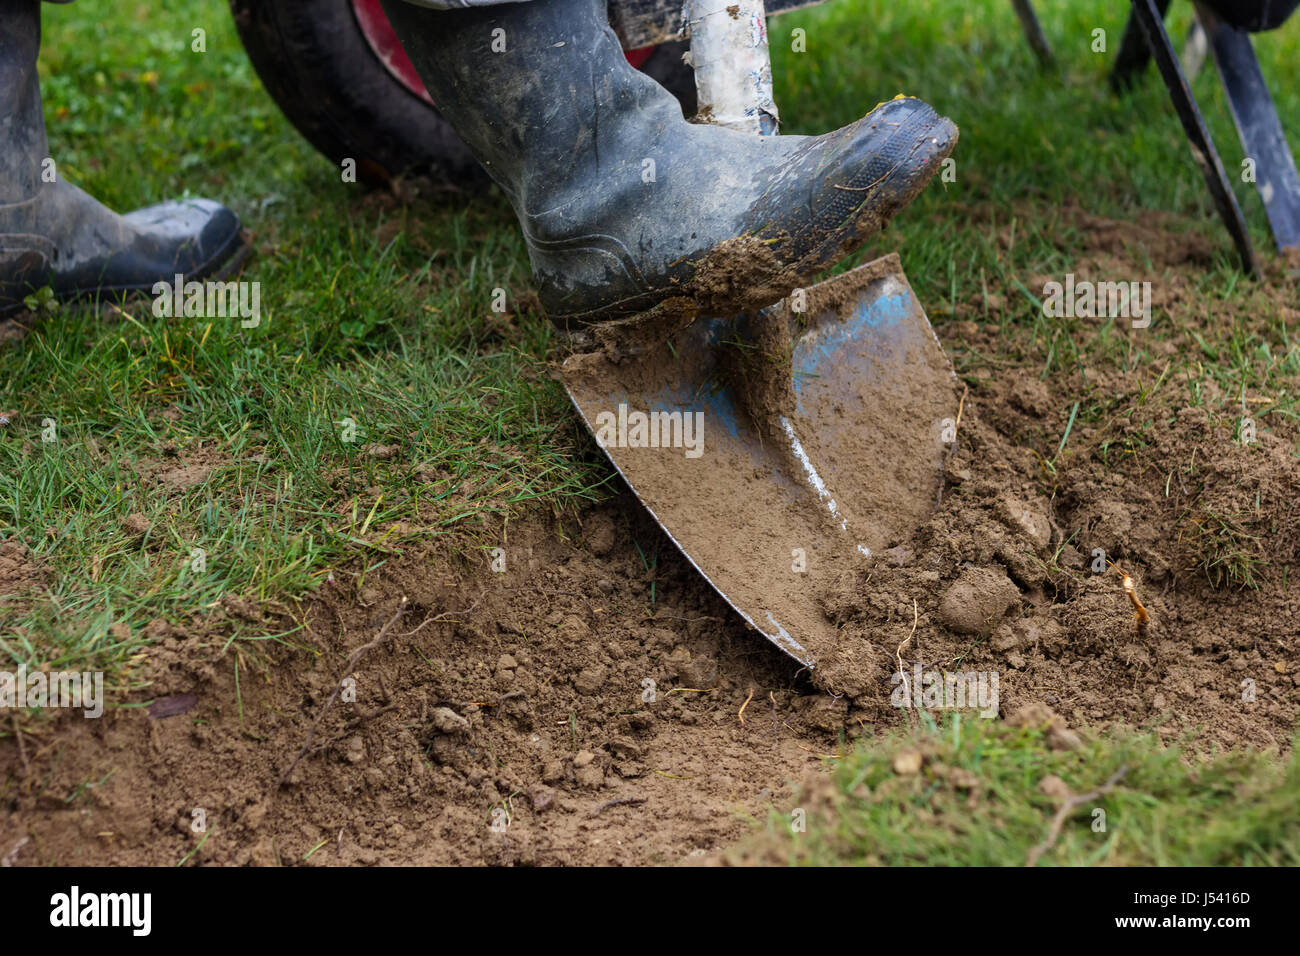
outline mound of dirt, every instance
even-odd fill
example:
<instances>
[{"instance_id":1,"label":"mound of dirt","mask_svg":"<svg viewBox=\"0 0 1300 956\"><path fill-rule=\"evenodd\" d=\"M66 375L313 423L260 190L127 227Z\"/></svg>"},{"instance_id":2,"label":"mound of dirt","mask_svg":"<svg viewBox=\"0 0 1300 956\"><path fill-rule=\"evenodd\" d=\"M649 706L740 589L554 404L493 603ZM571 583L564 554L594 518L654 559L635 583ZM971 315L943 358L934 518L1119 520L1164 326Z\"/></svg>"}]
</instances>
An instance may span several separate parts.
<instances>
[{"instance_id":1,"label":"mound of dirt","mask_svg":"<svg viewBox=\"0 0 1300 956\"><path fill-rule=\"evenodd\" d=\"M976 405L949 471L959 479L917 538L891 562L881 561L826 599L826 611L851 641L871 644L876 650L875 684L856 696L849 717L884 722L892 718L886 682L901 669L998 672L1002 714L1043 700L1077 726L1121 721L1134 726L1152 724L1171 737L1190 731L1204 744L1286 748L1295 727L1300 646L1300 595L1280 581L1251 591L1218 587L1194 566L1194 550L1183 541L1178 502L1165 503L1143 532L1113 538L1097 530L1085 515L1141 513L1162 491L1164 477L1146 469L1088 498L1092 511L1074 504L1081 496L1067 476L1049 508L1041 503L1038 460L983 423ZM1137 579L1136 595L1150 616L1142 632L1118 572L1091 557L1095 546ZM1257 544L1275 559L1278 573L1293 556L1294 523L1288 532L1260 536ZM1257 487L1300 489L1293 462L1257 456L1273 465ZM1251 486L1219 486L1209 495L1252 494ZM1295 498L1272 506L1272 516L1288 514ZM1092 474L1084 454L1070 474Z\"/></svg>"}]
</instances>

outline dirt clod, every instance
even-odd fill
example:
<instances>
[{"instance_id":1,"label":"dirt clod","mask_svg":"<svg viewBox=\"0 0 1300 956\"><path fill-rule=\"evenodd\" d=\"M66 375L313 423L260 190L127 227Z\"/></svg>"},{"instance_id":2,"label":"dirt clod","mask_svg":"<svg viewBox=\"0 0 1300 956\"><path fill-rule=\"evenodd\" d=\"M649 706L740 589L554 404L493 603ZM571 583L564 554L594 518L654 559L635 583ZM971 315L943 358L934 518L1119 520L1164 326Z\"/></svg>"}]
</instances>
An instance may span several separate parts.
<instances>
[{"instance_id":1,"label":"dirt clod","mask_svg":"<svg viewBox=\"0 0 1300 956\"><path fill-rule=\"evenodd\" d=\"M145 515L137 512L129 515L122 521L121 526L124 533L131 540L141 539L151 531L152 525Z\"/></svg>"},{"instance_id":2,"label":"dirt clod","mask_svg":"<svg viewBox=\"0 0 1300 956\"><path fill-rule=\"evenodd\" d=\"M920 772L923 762L923 756L918 750L902 750L893 757L892 766L895 773L901 776L913 775Z\"/></svg>"},{"instance_id":3,"label":"dirt clod","mask_svg":"<svg viewBox=\"0 0 1300 956\"><path fill-rule=\"evenodd\" d=\"M438 732L448 734L467 734L470 729L469 721L449 708L445 707L439 707L432 712L432 721L435 728Z\"/></svg>"},{"instance_id":4,"label":"dirt clod","mask_svg":"<svg viewBox=\"0 0 1300 956\"><path fill-rule=\"evenodd\" d=\"M964 572L948 589L939 605L938 613L940 621L951 630L960 634L985 636L991 633L1004 615L1020 598L1020 592L1000 568L971 568Z\"/></svg>"}]
</instances>

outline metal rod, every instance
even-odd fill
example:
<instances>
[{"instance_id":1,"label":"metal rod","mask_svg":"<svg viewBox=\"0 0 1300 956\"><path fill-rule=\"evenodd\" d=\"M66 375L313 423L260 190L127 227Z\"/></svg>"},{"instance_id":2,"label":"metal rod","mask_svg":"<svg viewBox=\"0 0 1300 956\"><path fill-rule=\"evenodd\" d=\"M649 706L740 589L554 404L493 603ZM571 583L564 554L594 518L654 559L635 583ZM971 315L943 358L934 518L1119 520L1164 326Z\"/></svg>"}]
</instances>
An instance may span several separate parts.
<instances>
[{"instance_id":1,"label":"metal rod","mask_svg":"<svg viewBox=\"0 0 1300 956\"><path fill-rule=\"evenodd\" d=\"M1150 48L1147 43L1136 11L1131 11L1125 27L1120 46L1110 77L1110 82L1113 89L1120 92L1131 87L1146 68L1151 58ZM1171 0L1158 0L1156 7L1162 21L1167 12Z\"/></svg>"},{"instance_id":2,"label":"metal rod","mask_svg":"<svg viewBox=\"0 0 1300 956\"><path fill-rule=\"evenodd\" d=\"M1246 157L1254 161L1256 185L1279 249L1300 249L1300 176L1248 34L1219 20L1207 6L1197 3L1197 16L1207 36Z\"/></svg>"},{"instance_id":3,"label":"metal rod","mask_svg":"<svg viewBox=\"0 0 1300 956\"><path fill-rule=\"evenodd\" d=\"M1055 64L1053 52L1030 0L1012 0L1012 4L1020 20L1023 31L1030 46L1044 68L1053 68Z\"/></svg>"},{"instance_id":4,"label":"metal rod","mask_svg":"<svg viewBox=\"0 0 1300 956\"><path fill-rule=\"evenodd\" d=\"M1240 207L1232 190L1219 156L1184 75L1154 0L1132 0L1133 12L1142 29L1184 128L1195 160L1200 167L1217 209L1234 242L1244 269L1250 276L1259 276L1260 269Z\"/></svg>"},{"instance_id":5,"label":"metal rod","mask_svg":"<svg viewBox=\"0 0 1300 956\"><path fill-rule=\"evenodd\" d=\"M773 135L778 131L779 118L773 95L770 57L763 0L688 0L687 7L691 41L690 60L695 72L699 109L696 120L756 134Z\"/></svg>"}]
</instances>

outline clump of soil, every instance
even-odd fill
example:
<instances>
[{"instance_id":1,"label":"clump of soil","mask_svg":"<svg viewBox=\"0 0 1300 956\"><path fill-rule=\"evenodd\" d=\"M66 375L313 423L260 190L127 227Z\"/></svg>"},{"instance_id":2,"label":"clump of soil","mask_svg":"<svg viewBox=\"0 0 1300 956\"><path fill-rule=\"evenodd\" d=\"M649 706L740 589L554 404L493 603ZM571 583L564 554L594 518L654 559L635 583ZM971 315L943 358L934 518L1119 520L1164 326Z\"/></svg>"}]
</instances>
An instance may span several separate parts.
<instances>
[{"instance_id":1,"label":"clump of soil","mask_svg":"<svg viewBox=\"0 0 1300 956\"><path fill-rule=\"evenodd\" d=\"M937 611L939 621L952 632L965 635L986 636L992 632L1009 609L1020 602L1020 592L1001 568L982 568L972 567L963 572L945 591Z\"/></svg>"},{"instance_id":2,"label":"clump of soil","mask_svg":"<svg viewBox=\"0 0 1300 956\"><path fill-rule=\"evenodd\" d=\"M15 539L0 540L0 600L14 600L29 594L42 586L44 582L44 575L33 559L26 545Z\"/></svg>"},{"instance_id":3,"label":"clump of soil","mask_svg":"<svg viewBox=\"0 0 1300 956\"><path fill-rule=\"evenodd\" d=\"M725 240L713 248L700 260L684 290L698 305L701 312L707 315L727 315L761 308L787 295L797 282L793 273L779 260L770 243L755 236L747 235Z\"/></svg>"},{"instance_id":4,"label":"clump of soil","mask_svg":"<svg viewBox=\"0 0 1300 956\"><path fill-rule=\"evenodd\" d=\"M181 493L203 483L221 466L229 463L229 457L214 447L203 445L184 449L178 448L175 442L169 441L163 445L161 459L143 463L140 473L142 479L161 488L166 493Z\"/></svg>"}]
</instances>

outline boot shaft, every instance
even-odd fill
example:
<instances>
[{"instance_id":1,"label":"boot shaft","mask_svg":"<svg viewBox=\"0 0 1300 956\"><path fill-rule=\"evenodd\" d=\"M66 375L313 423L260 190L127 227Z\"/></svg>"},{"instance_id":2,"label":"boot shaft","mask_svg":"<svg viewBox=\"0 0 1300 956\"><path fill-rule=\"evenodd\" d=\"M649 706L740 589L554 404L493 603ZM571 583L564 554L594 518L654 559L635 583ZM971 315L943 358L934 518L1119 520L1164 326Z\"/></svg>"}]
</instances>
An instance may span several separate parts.
<instances>
[{"instance_id":1,"label":"boot shaft","mask_svg":"<svg viewBox=\"0 0 1300 956\"><path fill-rule=\"evenodd\" d=\"M5 0L4 22L0 34L0 206L28 201L33 198L39 188L41 165L48 152L36 66L40 43L40 0Z\"/></svg>"},{"instance_id":2,"label":"boot shaft","mask_svg":"<svg viewBox=\"0 0 1300 956\"><path fill-rule=\"evenodd\" d=\"M585 189L622 174L617 167L631 156L645 156L641 146L668 125L685 122L678 101L661 86L628 65L616 35L609 26L604 0L535 0L459 10L430 11L401 0L384 0L384 8L440 111L522 213L535 212L577 186Z\"/></svg>"}]
</instances>

